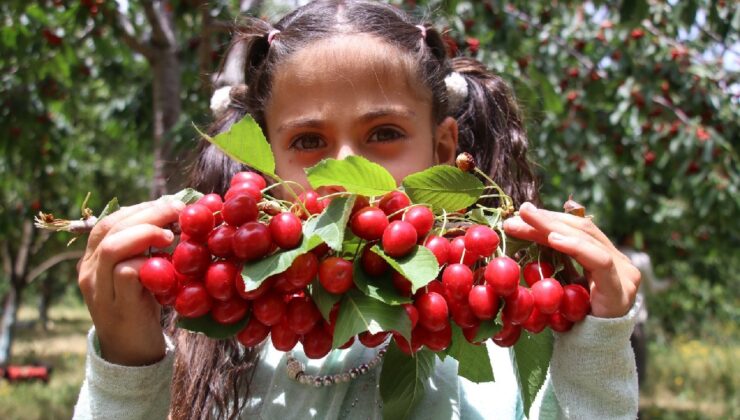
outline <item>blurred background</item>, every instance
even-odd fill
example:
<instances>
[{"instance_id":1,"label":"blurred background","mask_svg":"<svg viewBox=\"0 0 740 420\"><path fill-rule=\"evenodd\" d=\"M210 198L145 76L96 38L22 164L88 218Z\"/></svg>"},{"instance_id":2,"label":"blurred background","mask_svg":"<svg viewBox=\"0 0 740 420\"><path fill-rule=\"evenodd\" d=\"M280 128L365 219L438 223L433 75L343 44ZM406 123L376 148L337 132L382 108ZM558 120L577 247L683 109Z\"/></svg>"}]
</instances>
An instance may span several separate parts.
<instances>
[{"instance_id":1,"label":"blurred background","mask_svg":"<svg viewBox=\"0 0 740 420\"><path fill-rule=\"evenodd\" d=\"M478 57L513 85L527 117L533 155L544 181L542 195L547 207L559 210L569 195L586 206L598 225L645 270L643 283L649 311L635 343L642 364L641 418L737 418L740 412L740 335L738 331L740 295L740 173L738 162L740 107L740 12L736 2L719 0L581 1L391 1L444 29L450 53ZM33 215L42 210L66 218L77 218L87 192L93 192L87 205L98 213L112 196L129 205L178 189L183 181L183 163L195 143L194 125L208 124L212 77L228 44L231 25L242 12L273 20L306 1L188 0L154 1L56 0L5 0L0 3L0 174L0 250L3 270L0 279L0 364L52 366L48 380L20 381L0 378L0 418L69 418L84 374L85 334L91 323L77 288L75 264L82 253L84 238L68 246L71 234L48 235L32 228Z\"/></svg>"}]
</instances>

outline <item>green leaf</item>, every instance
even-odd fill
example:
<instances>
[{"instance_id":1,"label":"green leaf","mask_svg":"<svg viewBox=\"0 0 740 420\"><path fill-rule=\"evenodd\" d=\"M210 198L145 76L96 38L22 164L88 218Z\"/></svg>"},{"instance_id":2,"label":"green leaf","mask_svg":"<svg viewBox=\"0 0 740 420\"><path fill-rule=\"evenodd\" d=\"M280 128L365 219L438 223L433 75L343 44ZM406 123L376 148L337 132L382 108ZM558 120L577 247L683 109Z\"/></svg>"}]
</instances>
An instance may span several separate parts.
<instances>
[{"instance_id":1,"label":"green leaf","mask_svg":"<svg viewBox=\"0 0 740 420\"><path fill-rule=\"evenodd\" d=\"M330 319L330 313L333 305L341 299L343 295L338 295L327 292L320 284L318 280L314 279L311 285L310 292L311 297L321 313L324 319L328 322Z\"/></svg>"},{"instance_id":2,"label":"green leaf","mask_svg":"<svg viewBox=\"0 0 740 420\"><path fill-rule=\"evenodd\" d=\"M424 385L433 372L435 363L435 357L434 353L424 349L418 352L412 357L402 352L394 342L389 347L384 359L379 382L381 397L383 401L383 419L405 419L410 418L414 408L422 400L425 390Z\"/></svg>"},{"instance_id":3,"label":"green leaf","mask_svg":"<svg viewBox=\"0 0 740 420\"><path fill-rule=\"evenodd\" d=\"M341 251L348 220L357 196L353 195L349 197L340 197L334 198L326 209L318 217L313 230L314 234L318 235L327 245L336 251Z\"/></svg>"},{"instance_id":4,"label":"green leaf","mask_svg":"<svg viewBox=\"0 0 740 420\"><path fill-rule=\"evenodd\" d=\"M439 265L437 260L433 253L427 248L423 246L415 246L411 252L402 258L396 259L389 256L377 245L372 247L372 251L379 255L389 263L391 267L407 278L412 284L412 293L415 293L419 288L423 287L436 278L439 271Z\"/></svg>"},{"instance_id":5,"label":"green leaf","mask_svg":"<svg viewBox=\"0 0 740 420\"><path fill-rule=\"evenodd\" d=\"M356 286L361 291L367 296L380 301L389 305L399 305L405 303L410 303L411 299L400 295L393 286L391 276L390 270L380 276L371 276L366 273L362 267L361 259L357 257L354 261L353 279Z\"/></svg>"},{"instance_id":6,"label":"green leaf","mask_svg":"<svg viewBox=\"0 0 740 420\"><path fill-rule=\"evenodd\" d=\"M514 346L512 352L516 374L519 381L521 394L524 405L524 412L528 413L538 391L544 383L547 371L552 354L553 342L552 332L548 329L538 334L533 334L523 331L521 337Z\"/></svg>"},{"instance_id":7,"label":"green leaf","mask_svg":"<svg viewBox=\"0 0 740 420\"><path fill-rule=\"evenodd\" d=\"M306 232L311 228L308 222L304 226L304 234L301 243L297 248L276 253L256 262L250 263L244 265L241 274L246 286L246 291L252 291L259 287L264 280L273 275L281 273L288 269L295 259L299 256L311 250L322 243L321 237Z\"/></svg>"},{"instance_id":8,"label":"green leaf","mask_svg":"<svg viewBox=\"0 0 740 420\"><path fill-rule=\"evenodd\" d=\"M623 0L619 10L620 14L620 23L636 23L641 21L647 14L649 10L649 6L645 0Z\"/></svg>"},{"instance_id":9,"label":"green leaf","mask_svg":"<svg viewBox=\"0 0 740 420\"><path fill-rule=\"evenodd\" d=\"M333 348L337 348L345 343L352 337L361 332L368 331L373 334L383 331L396 331L409 340L411 335L411 322L405 310L400 306L391 306L369 297L356 290L350 290L342 298L334 332Z\"/></svg>"},{"instance_id":10,"label":"green leaf","mask_svg":"<svg viewBox=\"0 0 740 420\"><path fill-rule=\"evenodd\" d=\"M464 172L455 167L447 165L438 165L417 173L407 176L402 183L405 191L414 203L422 203L431 205L434 210L444 209L448 211L456 211L470 206L477 202L484 191L484 184L472 174Z\"/></svg>"},{"instance_id":11,"label":"green leaf","mask_svg":"<svg viewBox=\"0 0 740 420\"><path fill-rule=\"evenodd\" d=\"M559 115L563 110L563 106L561 96L557 94L553 86L544 75L536 70L533 66L529 66L529 73L530 77L536 86L536 88L542 98L545 110Z\"/></svg>"},{"instance_id":12,"label":"green leaf","mask_svg":"<svg viewBox=\"0 0 740 420\"><path fill-rule=\"evenodd\" d=\"M204 195L193 188L186 188L181 190L174 194L162 196L161 199L166 201L170 201L175 200L181 201L186 204L192 204L199 200Z\"/></svg>"},{"instance_id":13,"label":"green leaf","mask_svg":"<svg viewBox=\"0 0 740 420\"><path fill-rule=\"evenodd\" d=\"M200 135L217 147L224 153L234 160L244 164L261 172L266 175L275 176L275 160L271 148L264 135L261 129L251 115L246 115L244 118L235 124L227 131L211 137L196 128Z\"/></svg>"},{"instance_id":14,"label":"green leaf","mask_svg":"<svg viewBox=\"0 0 740 420\"><path fill-rule=\"evenodd\" d=\"M458 374L466 378L475 383L488 382L494 381L492 366L485 344L475 345L468 342L459 326L452 322L452 340L450 346L444 351L448 356L452 357L458 361Z\"/></svg>"},{"instance_id":15,"label":"green leaf","mask_svg":"<svg viewBox=\"0 0 740 420\"><path fill-rule=\"evenodd\" d=\"M106 205L103 210L98 217L98 221L102 220L103 218L116 211L120 209L120 206L116 197L115 197L109 201Z\"/></svg>"},{"instance_id":16,"label":"green leaf","mask_svg":"<svg viewBox=\"0 0 740 420\"><path fill-rule=\"evenodd\" d=\"M478 330L474 339L475 342L482 342L492 337L501 330L502 327L500 323L493 319L485 321L483 321L480 324ZM500 318L500 311L499 316Z\"/></svg>"},{"instance_id":17,"label":"green leaf","mask_svg":"<svg viewBox=\"0 0 740 420\"><path fill-rule=\"evenodd\" d=\"M217 322L213 320L210 314L205 315L197 318L191 318L179 317L177 321L177 327L201 333L211 338L218 339L226 339L232 337L244 328L248 322L249 316L246 316L241 320L233 324L225 325Z\"/></svg>"},{"instance_id":18,"label":"green leaf","mask_svg":"<svg viewBox=\"0 0 740 420\"><path fill-rule=\"evenodd\" d=\"M374 196L383 195L396 189L397 185L392 175L383 167L360 156L349 156L342 160L328 159L323 160L311 168L306 169L308 180L312 188L316 189L322 186L341 186L349 192L366 196Z\"/></svg>"}]
</instances>

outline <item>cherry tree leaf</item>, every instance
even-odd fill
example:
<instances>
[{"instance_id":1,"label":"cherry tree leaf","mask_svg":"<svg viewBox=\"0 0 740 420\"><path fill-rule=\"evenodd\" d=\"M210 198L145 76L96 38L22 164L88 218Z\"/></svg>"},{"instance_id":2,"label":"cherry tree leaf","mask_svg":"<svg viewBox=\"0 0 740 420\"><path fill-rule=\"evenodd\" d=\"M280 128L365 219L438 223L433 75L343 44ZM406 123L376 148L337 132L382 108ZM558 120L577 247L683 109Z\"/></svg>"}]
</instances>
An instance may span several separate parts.
<instances>
[{"instance_id":1,"label":"cherry tree leaf","mask_svg":"<svg viewBox=\"0 0 740 420\"><path fill-rule=\"evenodd\" d=\"M244 328L248 322L249 316L245 316L244 319L232 324L226 325L216 322L209 313L205 315L197 318L178 317L177 322L177 327L200 333L201 333L211 338L218 339L226 339L232 337Z\"/></svg>"},{"instance_id":2,"label":"cherry tree leaf","mask_svg":"<svg viewBox=\"0 0 740 420\"><path fill-rule=\"evenodd\" d=\"M383 195L396 189L397 185L392 175L383 167L360 156L349 156L342 160L328 159L323 160L311 168L306 169L307 178L312 188L316 189L322 186L340 186L349 192L366 196L374 196Z\"/></svg>"},{"instance_id":3,"label":"cherry tree leaf","mask_svg":"<svg viewBox=\"0 0 740 420\"><path fill-rule=\"evenodd\" d=\"M242 163L267 175L275 177L275 160L271 148L258 124L251 115L247 114L244 118L235 124L227 131L211 137L196 128L200 135L208 141L217 147L224 153L235 161Z\"/></svg>"},{"instance_id":4,"label":"cherry tree leaf","mask_svg":"<svg viewBox=\"0 0 740 420\"><path fill-rule=\"evenodd\" d=\"M367 296L373 298L390 305L399 305L405 303L410 303L411 299L400 295L393 286L391 276L390 270L380 276L371 276L365 272L362 266L361 259L357 258L354 262L353 276L354 282L358 289Z\"/></svg>"},{"instance_id":5,"label":"cherry tree leaf","mask_svg":"<svg viewBox=\"0 0 740 420\"><path fill-rule=\"evenodd\" d=\"M384 359L379 382L381 397L383 401L383 419L409 419L414 409L422 399L425 391L425 383L433 372L435 363L435 354L425 349L420 350L412 357L402 352L393 341L389 347Z\"/></svg>"},{"instance_id":6,"label":"cherry tree leaf","mask_svg":"<svg viewBox=\"0 0 740 420\"><path fill-rule=\"evenodd\" d=\"M329 205L316 220L313 230L314 234L318 235L329 247L336 251L342 250L342 246L344 239L348 220L352 211L356 196L354 195L347 197L338 197L333 199Z\"/></svg>"},{"instance_id":7,"label":"cherry tree leaf","mask_svg":"<svg viewBox=\"0 0 740 420\"><path fill-rule=\"evenodd\" d=\"M409 340L411 335L411 322L405 310L400 306L389 305L365 295L357 290L350 290L342 298L334 332L333 348L337 348L345 343L352 337L365 331L369 331L374 334L383 331L396 331Z\"/></svg>"},{"instance_id":8,"label":"cherry tree leaf","mask_svg":"<svg viewBox=\"0 0 740 420\"><path fill-rule=\"evenodd\" d=\"M412 174L406 177L402 183L405 192L414 203L423 203L431 205L436 210L444 209L448 211L456 211L470 206L477 202L484 191L484 184L472 174L464 172L455 167L447 165L437 165L423 171Z\"/></svg>"},{"instance_id":9,"label":"cherry tree leaf","mask_svg":"<svg viewBox=\"0 0 740 420\"><path fill-rule=\"evenodd\" d=\"M552 354L553 344L553 339L552 332L548 329L537 334L533 334L523 331L521 337L513 347L512 353L514 361L516 375L519 382L521 395L524 405L524 413L528 413L538 391L544 383L547 371Z\"/></svg>"},{"instance_id":10,"label":"cherry tree leaf","mask_svg":"<svg viewBox=\"0 0 740 420\"><path fill-rule=\"evenodd\" d=\"M340 300L343 296L334 294L328 292L322 287L317 279L314 279L310 288L310 295L313 301L316 305L324 318L327 322L330 320L330 313L334 304Z\"/></svg>"},{"instance_id":11,"label":"cherry tree leaf","mask_svg":"<svg viewBox=\"0 0 740 420\"><path fill-rule=\"evenodd\" d=\"M452 322L452 340L450 346L445 350L445 354L452 357L458 361L458 374L466 378L475 383L488 382L494 381L492 366L487 349L485 344L475 345L468 342L459 326Z\"/></svg>"},{"instance_id":12,"label":"cherry tree leaf","mask_svg":"<svg viewBox=\"0 0 740 420\"><path fill-rule=\"evenodd\" d=\"M439 265L437 260L433 253L427 248L423 246L415 246L411 252L405 256L398 259L388 256L378 245L372 246L372 251L379 255L389 263L391 267L406 277L412 284L412 293L415 293L419 288L423 287L436 278L439 271Z\"/></svg>"}]
</instances>

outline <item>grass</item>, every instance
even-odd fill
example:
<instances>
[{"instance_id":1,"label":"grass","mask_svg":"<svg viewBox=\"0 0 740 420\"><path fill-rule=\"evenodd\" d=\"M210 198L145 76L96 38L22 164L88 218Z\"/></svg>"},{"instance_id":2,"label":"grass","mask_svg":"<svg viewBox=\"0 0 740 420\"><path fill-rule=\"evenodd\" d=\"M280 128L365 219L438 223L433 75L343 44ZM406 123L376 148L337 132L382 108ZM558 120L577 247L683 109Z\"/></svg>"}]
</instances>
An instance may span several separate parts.
<instances>
[{"instance_id":1,"label":"grass","mask_svg":"<svg viewBox=\"0 0 740 420\"><path fill-rule=\"evenodd\" d=\"M649 354L647 382L641 390L640 401L641 419L714 419L737 418L740 413L740 363L740 344L737 340L722 342L715 335L714 339L699 340L686 337L676 337L669 340L659 338L649 344ZM46 362L54 367L49 385L38 382L10 384L0 379L0 419L70 419L83 380L86 345L85 334L92 324L86 308L81 303L72 303L66 302L52 308L50 314L54 326L46 332L36 325L18 330L14 347L13 363ZM36 310L23 306L18 318L27 325L37 317ZM719 337L737 337L735 330L723 332Z\"/></svg>"}]
</instances>

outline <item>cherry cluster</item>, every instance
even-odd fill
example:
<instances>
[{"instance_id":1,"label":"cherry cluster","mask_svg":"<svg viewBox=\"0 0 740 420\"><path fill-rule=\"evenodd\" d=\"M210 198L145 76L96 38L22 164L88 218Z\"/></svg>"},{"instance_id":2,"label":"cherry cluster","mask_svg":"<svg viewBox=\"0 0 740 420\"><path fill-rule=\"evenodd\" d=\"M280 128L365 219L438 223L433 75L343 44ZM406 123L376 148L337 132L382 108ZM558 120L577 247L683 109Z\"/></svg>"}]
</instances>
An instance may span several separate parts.
<instances>
[{"instance_id":1,"label":"cherry cluster","mask_svg":"<svg viewBox=\"0 0 740 420\"><path fill-rule=\"evenodd\" d=\"M332 252L325 243L297 257L286 271L265 279L256 290L246 291L241 274L243 264L255 262L282 250L294 249L302 243L303 220L324 210L330 201L311 190L303 192L290 207L262 195L267 186L264 178L254 172L240 172L234 176L224 197L212 193L185 207L179 217L180 239L173 252L153 254L140 269L140 281L163 306L172 306L181 317L196 318L207 316L219 324L232 325L248 320L236 337L246 348L256 346L270 336L273 346L280 351L289 351L300 341L308 358L321 358L331 350L339 303L334 305L327 322L309 294L307 289L314 279L329 294L342 295L354 287L354 262ZM376 347L392 335L401 349L410 353L424 346L434 351L444 350L452 342L451 320L461 327L470 342L474 342L480 323L495 319L502 307L503 329L492 338L500 346L511 346L517 341L523 329L536 333L548 326L557 331L566 331L589 312L589 294L582 286L562 285L553 278L554 268L547 262L526 264L522 274L529 287L520 286L520 264L506 256L493 257L500 245L499 234L485 225L472 225L461 235L451 239L432 234L436 216L427 206L412 204L404 193L394 190L373 203L366 197L357 197L349 219L349 230L365 244L357 254L363 271L371 277L390 275L394 287L400 295L413 299L403 306L413 326L411 343L396 332L362 333L357 337L364 346ZM402 258L419 245L426 246L435 256L442 270L440 276L412 295L412 283L372 249L376 244L391 258ZM353 337L340 348L348 347L355 341Z\"/></svg>"}]
</instances>

